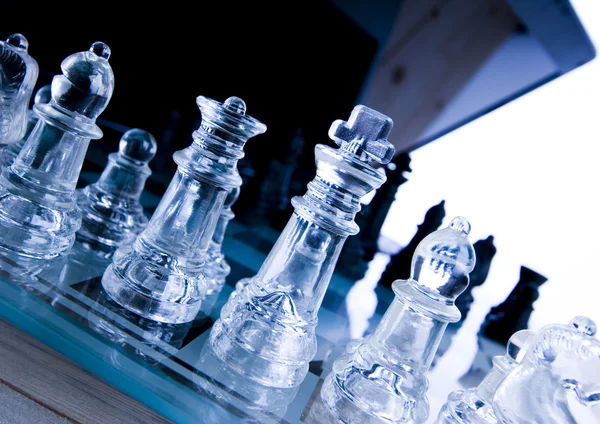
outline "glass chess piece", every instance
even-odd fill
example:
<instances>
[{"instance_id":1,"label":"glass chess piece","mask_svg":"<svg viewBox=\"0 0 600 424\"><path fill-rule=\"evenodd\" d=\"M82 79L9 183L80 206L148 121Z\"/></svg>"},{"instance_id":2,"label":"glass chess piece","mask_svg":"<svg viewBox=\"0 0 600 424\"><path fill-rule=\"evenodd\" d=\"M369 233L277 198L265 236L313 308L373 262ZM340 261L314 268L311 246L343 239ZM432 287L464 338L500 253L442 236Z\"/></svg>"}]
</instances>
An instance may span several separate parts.
<instances>
[{"instance_id":1,"label":"glass chess piece","mask_svg":"<svg viewBox=\"0 0 600 424\"><path fill-rule=\"evenodd\" d=\"M321 392L323 402L338 420L347 423L366 423L375 422L398 423L422 423L428 418L429 406L425 394L427 387L427 374L439 343L449 322L457 322L460 318L460 313L454 304L454 299L468 287L470 271L474 268L475 259L473 247L467 238L471 226L465 218L455 217L447 228L433 232L422 240L417 247L412 262L411 277L407 280L396 280L392 286L395 298L377 327L353 352L338 359L324 382Z\"/></svg>"},{"instance_id":2,"label":"glass chess piece","mask_svg":"<svg viewBox=\"0 0 600 424\"><path fill-rule=\"evenodd\" d=\"M0 247L9 254L22 258L47 260L66 256L75 239L75 234L81 223L75 200L75 188L90 140L102 138L102 132L94 122L107 105L112 95L114 84L113 72L108 62L110 48L102 42L95 42L88 51L72 54L61 63L62 74L54 77L51 90L52 100L47 104L38 104L33 107L40 119L13 164L2 172L0 179Z\"/></svg>"},{"instance_id":3,"label":"glass chess piece","mask_svg":"<svg viewBox=\"0 0 600 424\"><path fill-rule=\"evenodd\" d=\"M202 301L201 312L209 316L213 308L225 283L227 276L231 273L231 268L227 262L222 250L222 244L229 221L235 217L231 208L239 196L240 191L240 187L234 187L228 194L218 219L217 224L208 248L206 265L204 271L206 278L206 298Z\"/></svg>"},{"instance_id":4,"label":"glass chess piece","mask_svg":"<svg viewBox=\"0 0 600 424\"><path fill-rule=\"evenodd\" d=\"M28 118L28 108L35 84L37 80L39 70L37 62L28 54L29 43L23 35L17 33L9 36L6 41L0 41L0 148L16 143L24 137L26 131Z\"/></svg>"},{"instance_id":5,"label":"glass chess piece","mask_svg":"<svg viewBox=\"0 0 600 424\"><path fill-rule=\"evenodd\" d=\"M494 411L499 422L510 424L534 424L583 423L600 422L600 342L595 336L597 328L595 323L587 317L579 316L573 319L569 325L557 324L546 326L535 334L523 359L500 383L493 397Z\"/></svg>"},{"instance_id":6,"label":"glass chess piece","mask_svg":"<svg viewBox=\"0 0 600 424\"><path fill-rule=\"evenodd\" d=\"M78 191L77 196L77 205L82 218L82 224L76 235L77 241L84 244L88 244L93 250L104 252L108 255L112 254L120 245L131 242L141 232L148 222L141 204L140 199L147 178L152 174L148 164L156 154L157 145L153 135L141 129L133 129L124 133L120 141L118 152L109 154L108 164L102 173L98 181Z\"/></svg>"},{"instance_id":7,"label":"glass chess piece","mask_svg":"<svg viewBox=\"0 0 600 424\"><path fill-rule=\"evenodd\" d=\"M100 276L106 269L115 250L121 245L132 241L148 222L141 204L140 199L145 183L151 173L148 163L156 153L156 142L150 133L139 129L128 130L122 137L119 146L119 152L110 154L108 164L97 182L77 191L77 206L82 218L82 224L76 235L76 240L67 258L67 262L60 272L59 285L66 286Z\"/></svg>"},{"instance_id":8,"label":"glass chess piece","mask_svg":"<svg viewBox=\"0 0 600 424\"><path fill-rule=\"evenodd\" d=\"M34 109L28 111L27 125L25 133L22 139L15 143L8 146L0 151L0 171L7 168L12 165L33 129L38 122L39 118ZM34 104L46 104L50 102L51 98L51 85L46 85L39 89L35 95Z\"/></svg>"},{"instance_id":9,"label":"glass chess piece","mask_svg":"<svg viewBox=\"0 0 600 424\"><path fill-rule=\"evenodd\" d=\"M270 387L262 385L231 368L219 358L209 343L204 343L197 362L195 368L210 378L195 373L194 383L204 392L227 404L234 405L249 417L243 421L262 423L269 422L279 422L285 415L289 406L299 391L299 387L285 388ZM217 381L219 385L213 383Z\"/></svg>"},{"instance_id":10,"label":"glass chess piece","mask_svg":"<svg viewBox=\"0 0 600 424\"><path fill-rule=\"evenodd\" d=\"M100 281L94 280L94 284L90 287L87 296L95 302L87 315L88 327L117 344L130 350L150 364L155 364L167 358L175 356L181 348L194 322L179 324L168 324L147 319L129 311L112 301L102 288Z\"/></svg>"},{"instance_id":11,"label":"glass chess piece","mask_svg":"<svg viewBox=\"0 0 600 424\"><path fill-rule=\"evenodd\" d=\"M497 424L498 421L493 410L493 397L498 386L503 380L522 360L534 333L528 330L522 330L515 333L508 341L505 355L494 357L492 369L478 386L464 390L458 390L451 393L446 404L442 408L435 424Z\"/></svg>"},{"instance_id":12,"label":"glass chess piece","mask_svg":"<svg viewBox=\"0 0 600 424\"><path fill-rule=\"evenodd\" d=\"M373 161L388 163L394 153L394 147L386 140L393 124L390 118L362 105L354 108L348 122L337 120L330 126L329 135L339 146L339 150L321 144L315 147L317 175L308 185L308 190L304 196L291 199L296 210L255 277L239 281L212 329L209 340L216 354L233 369L263 385L282 388L298 386L307 375L309 363L316 354L316 336L317 314L344 242L349 235L358 234L359 228L354 222L355 214L360 210L360 198L385 182L385 177L369 164Z\"/></svg>"},{"instance_id":13,"label":"glass chess piece","mask_svg":"<svg viewBox=\"0 0 600 424\"><path fill-rule=\"evenodd\" d=\"M197 102L202 114L202 121L198 130L193 133L193 142L191 146L174 154L178 169L147 226L132 243L124 245L115 252L112 263L105 272L102 279L102 285L113 300L125 308L145 318L166 323L179 324L193 320L200 310L202 301L206 294L206 280L203 272L206 264L206 253L228 192L241 185L241 179L237 170L237 161L243 157L243 147L248 139L266 131L265 125L246 114L246 104L238 97L231 97L222 103L199 95Z\"/></svg>"}]
</instances>

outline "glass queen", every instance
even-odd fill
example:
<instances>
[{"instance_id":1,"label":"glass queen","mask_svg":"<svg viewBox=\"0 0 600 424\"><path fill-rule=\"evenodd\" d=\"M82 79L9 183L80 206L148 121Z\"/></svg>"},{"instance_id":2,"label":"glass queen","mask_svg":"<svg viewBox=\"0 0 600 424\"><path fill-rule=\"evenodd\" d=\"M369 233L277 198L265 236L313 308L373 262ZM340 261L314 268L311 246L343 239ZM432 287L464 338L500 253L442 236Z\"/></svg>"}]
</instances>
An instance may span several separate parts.
<instances>
[{"instance_id":1,"label":"glass queen","mask_svg":"<svg viewBox=\"0 0 600 424\"><path fill-rule=\"evenodd\" d=\"M331 126L329 135L339 146L339 150L321 144L315 147L317 175L308 185L308 191L304 196L292 198L295 212L256 276L238 282L236 289L223 309L210 334L210 342L217 356L233 369L265 386L285 388L297 386L306 376L309 362L316 354L316 334L317 314L344 242L349 235L357 234L359 229L353 219L360 208L359 200L366 194L382 185L386 180L370 163L374 161L387 164L394 155L394 147L386 140L393 126L392 119L362 105L355 107L348 122L337 120Z\"/></svg>"},{"instance_id":2,"label":"glass queen","mask_svg":"<svg viewBox=\"0 0 600 424\"><path fill-rule=\"evenodd\" d=\"M161 201L147 226L132 243L125 244L115 252L112 263L105 272L102 279L102 285L111 298L125 308L145 318L166 323L177 324L192 321L198 313L207 290L205 271L208 248L228 193L233 189L240 186L242 181L237 169L237 163L244 155L243 148L248 139L266 131L265 125L246 114L246 104L238 97L231 97L222 103L199 95L197 102L202 114L202 121L198 130L194 132L192 145L174 154L178 169Z\"/></svg>"}]
</instances>

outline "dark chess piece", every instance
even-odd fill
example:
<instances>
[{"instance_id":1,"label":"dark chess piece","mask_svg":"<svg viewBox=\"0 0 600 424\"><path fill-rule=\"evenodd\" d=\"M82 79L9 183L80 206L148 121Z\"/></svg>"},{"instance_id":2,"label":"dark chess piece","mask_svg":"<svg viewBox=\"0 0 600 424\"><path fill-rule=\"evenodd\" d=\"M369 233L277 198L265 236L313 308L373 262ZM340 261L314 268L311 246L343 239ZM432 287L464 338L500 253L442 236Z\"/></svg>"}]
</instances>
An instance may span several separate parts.
<instances>
[{"instance_id":1,"label":"dark chess piece","mask_svg":"<svg viewBox=\"0 0 600 424\"><path fill-rule=\"evenodd\" d=\"M430 208L426 214L423 223L419 225L416 233L406 247L392 257L380 279L379 284L387 287L391 287L392 282L398 279L405 279L410 277L412 258L414 254L415 250L418 245L426 236L435 231L440 227L445 216L445 200L442 200L440 203Z\"/></svg>"},{"instance_id":2,"label":"dark chess piece","mask_svg":"<svg viewBox=\"0 0 600 424\"><path fill-rule=\"evenodd\" d=\"M488 276L492 260L496 253L496 248L493 243L494 237L491 235L484 239L480 240L474 243L474 247L477 260L474 270L470 273L470 284L457 300L456 305L461 313L461 320L454 325L460 326L467 316L474 300L472 293L473 288L480 286L485 282Z\"/></svg>"},{"instance_id":3,"label":"dark chess piece","mask_svg":"<svg viewBox=\"0 0 600 424\"><path fill-rule=\"evenodd\" d=\"M287 208L290 201L289 191L293 173L297 166L299 158L302 154L305 142L303 134L303 130L299 127L296 131L283 157L274 159L269 162L267 176L261 187L258 200L257 205L253 212L253 217L258 219L262 218L269 222Z\"/></svg>"},{"instance_id":4,"label":"dark chess piece","mask_svg":"<svg viewBox=\"0 0 600 424\"><path fill-rule=\"evenodd\" d=\"M368 223L365 227L361 227L361 232L359 236L362 241L364 253L363 260L369 263L378 251L378 241L382 228L391 206L395 199L399 187L409 180L404 175L405 172L411 172L410 163L411 160L409 154L404 152L397 155L394 159L386 168L387 183L378 190L369 205Z\"/></svg>"},{"instance_id":5,"label":"dark chess piece","mask_svg":"<svg viewBox=\"0 0 600 424\"><path fill-rule=\"evenodd\" d=\"M538 288L547 281L546 277L522 265L520 273L520 279L505 301L499 305L492 308L486 317L480 329L480 334L487 338L505 345L511 336L516 332L527 328L530 316L533 311L533 303L539 298Z\"/></svg>"},{"instance_id":6,"label":"dark chess piece","mask_svg":"<svg viewBox=\"0 0 600 424\"><path fill-rule=\"evenodd\" d=\"M240 172L246 179L242 187L239 199L234 208L237 221L249 225L266 224L275 227L274 223L282 213L291 207L290 199L294 194L290 192L293 176L303 152L305 141L303 130L299 127L294 134L289 143L277 147L276 151L262 152L254 155L254 160L247 158L243 161ZM286 223L290 215L286 213ZM268 154L272 155L267 158Z\"/></svg>"}]
</instances>

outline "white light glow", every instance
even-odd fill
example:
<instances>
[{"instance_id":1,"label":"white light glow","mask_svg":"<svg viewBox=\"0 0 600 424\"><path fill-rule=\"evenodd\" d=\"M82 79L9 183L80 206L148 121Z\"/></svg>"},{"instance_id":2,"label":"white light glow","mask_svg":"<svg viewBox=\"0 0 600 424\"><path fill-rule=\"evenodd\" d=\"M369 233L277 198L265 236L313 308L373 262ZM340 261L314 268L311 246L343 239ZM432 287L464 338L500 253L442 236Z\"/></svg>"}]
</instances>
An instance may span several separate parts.
<instances>
[{"instance_id":1,"label":"white light glow","mask_svg":"<svg viewBox=\"0 0 600 424\"><path fill-rule=\"evenodd\" d=\"M497 250L488 279L483 286L474 290L475 302L464 326L454 339L451 348L430 375L430 395L433 419L448 394L446 381L454 381L466 372L476 349L476 331L491 307L503 301L518 280L520 266L525 265L550 278L540 289L540 299L535 303L529 326L533 329L555 322L567 323L574 315L586 315L600 324L600 136L600 58L595 60L412 153L411 172L408 182L401 187L383 229L383 234L403 245L412 237L428 208L442 200L446 199L446 226L455 215L467 216L472 225L471 241L475 241L493 234ZM588 0L572 0L573 5L595 45L600 47L600 2Z\"/></svg>"}]
</instances>

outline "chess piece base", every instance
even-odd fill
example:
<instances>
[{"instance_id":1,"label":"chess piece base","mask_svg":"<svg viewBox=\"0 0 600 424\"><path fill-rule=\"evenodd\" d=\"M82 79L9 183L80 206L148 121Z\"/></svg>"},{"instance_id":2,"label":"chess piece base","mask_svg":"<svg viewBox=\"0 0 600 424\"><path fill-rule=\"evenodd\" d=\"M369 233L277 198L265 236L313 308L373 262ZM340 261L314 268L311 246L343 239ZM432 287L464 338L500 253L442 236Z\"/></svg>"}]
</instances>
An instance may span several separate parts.
<instances>
[{"instance_id":1,"label":"chess piece base","mask_svg":"<svg viewBox=\"0 0 600 424\"><path fill-rule=\"evenodd\" d=\"M385 385L380 381L384 377L391 380L406 381L408 376L400 376L378 363L368 349L363 349L368 340L364 339L362 352L351 353L343 356L334 363L333 369L326 379L321 392L322 399L336 416L343 422L352 423L380 422L385 423L413 423L424 422L427 418L429 406L425 397L421 396L419 400L411 391L396 391ZM354 364L353 358L362 362ZM413 395L410 399L406 395ZM371 374L366 370L372 370Z\"/></svg>"},{"instance_id":2,"label":"chess piece base","mask_svg":"<svg viewBox=\"0 0 600 424\"><path fill-rule=\"evenodd\" d=\"M210 336L210 343L212 348L220 359L233 369L251 379L261 384L269 387L290 388L297 386L303 381L308 372L309 366L309 362L293 363L289 363L271 360L261 357L257 353L246 349L243 344L235 340L232 340L225 330L221 320L218 320L213 327Z\"/></svg>"},{"instance_id":3,"label":"chess piece base","mask_svg":"<svg viewBox=\"0 0 600 424\"><path fill-rule=\"evenodd\" d=\"M120 245L132 242L147 224L148 220L144 215L142 206L135 201L131 202L103 192L93 185L91 185L78 192L77 200L82 216L82 226L77 234L77 239L93 246L95 250L100 250L106 253L113 253Z\"/></svg>"},{"instance_id":4,"label":"chess piece base","mask_svg":"<svg viewBox=\"0 0 600 424\"><path fill-rule=\"evenodd\" d=\"M375 416L370 414L360 407L349 397L340 391L335 382L335 373L330 373L322 386L320 400L323 406L321 409L327 409L326 417L330 417L337 422L342 422L350 424L385 423L398 423L411 422L406 420L392 420L379 416Z\"/></svg>"},{"instance_id":5,"label":"chess piece base","mask_svg":"<svg viewBox=\"0 0 600 424\"><path fill-rule=\"evenodd\" d=\"M108 267L102 278L102 284L105 290L113 300L128 310L148 319L171 324L179 324L188 322L193 320L200 310L203 298L200 294L200 289L204 284L204 278L201 273L192 278L191 274L175 273L167 268L159 267L151 267L147 261L129 245L117 251L112 264Z\"/></svg>"},{"instance_id":6,"label":"chess piece base","mask_svg":"<svg viewBox=\"0 0 600 424\"><path fill-rule=\"evenodd\" d=\"M251 415L267 413L280 419L285 415L287 408L298 392L299 387L289 388L278 388L263 386L248 378L227 366L211 347L210 343L206 343L202 348L196 368L212 378L220 382L226 387L226 391L220 389L205 378L195 378L194 382L206 392L233 402L233 398L239 396L245 401L241 409L245 412L247 409ZM251 422L262 422L258 416Z\"/></svg>"},{"instance_id":7,"label":"chess piece base","mask_svg":"<svg viewBox=\"0 0 600 424\"><path fill-rule=\"evenodd\" d=\"M75 209L60 209L58 205L50 208L21 196L21 190L12 184L12 175L3 175L0 180L2 181L0 189L0 207L2 211L0 219L0 232L3 236L0 241L0 245L2 249L22 257L48 260L66 256L74 243L75 235L81 224L81 220Z\"/></svg>"}]
</instances>

